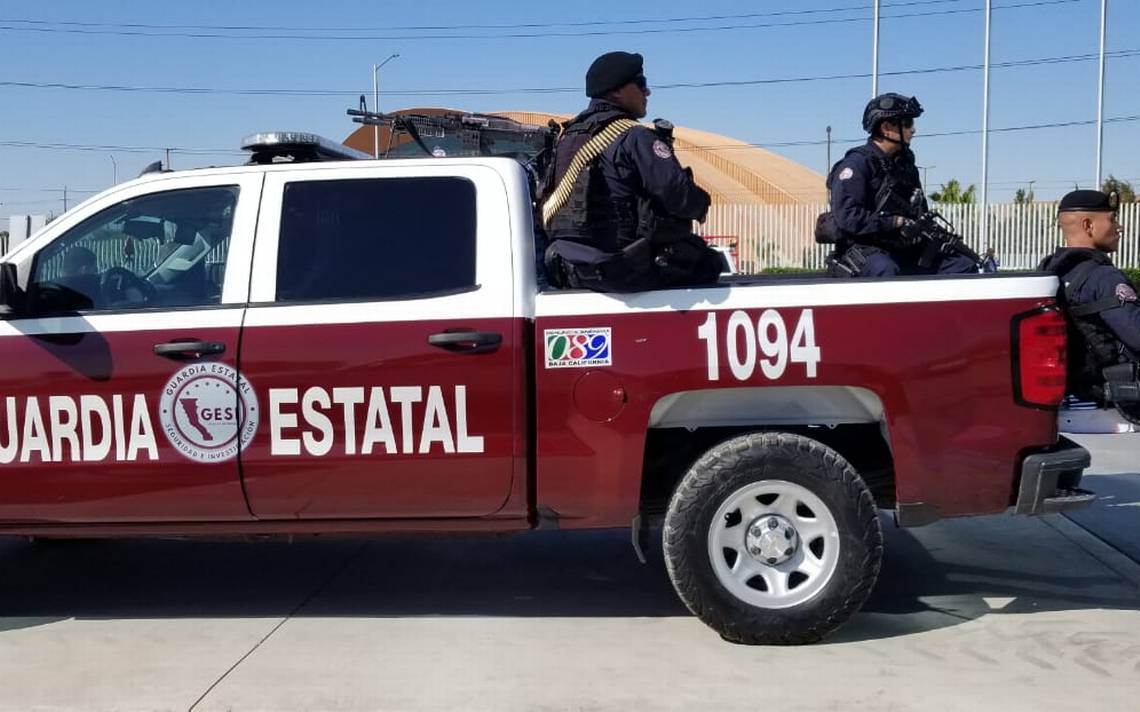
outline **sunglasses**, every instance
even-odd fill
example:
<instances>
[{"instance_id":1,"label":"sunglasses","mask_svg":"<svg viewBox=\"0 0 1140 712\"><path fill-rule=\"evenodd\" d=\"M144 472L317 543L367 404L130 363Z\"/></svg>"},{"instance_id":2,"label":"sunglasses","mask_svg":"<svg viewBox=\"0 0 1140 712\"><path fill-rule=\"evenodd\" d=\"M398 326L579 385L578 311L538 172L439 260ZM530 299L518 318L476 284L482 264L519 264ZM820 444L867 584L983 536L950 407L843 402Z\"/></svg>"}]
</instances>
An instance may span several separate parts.
<instances>
[{"instance_id":1,"label":"sunglasses","mask_svg":"<svg viewBox=\"0 0 1140 712\"><path fill-rule=\"evenodd\" d=\"M639 75L633 79L633 83L639 88L637 89L644 91L647 87L647 78L643 75Z\"/></svg>"},{"instance_id":2,"label":"sunglasses","mask_svg":"<svg viewBox=\"0 0 1140 712\"><path fill-rule=\"evenodd\" d=\"M909 117L901 119L900 123L903 128L912 128L914 125L914 119Z\"/></svg>"}]
</instances>

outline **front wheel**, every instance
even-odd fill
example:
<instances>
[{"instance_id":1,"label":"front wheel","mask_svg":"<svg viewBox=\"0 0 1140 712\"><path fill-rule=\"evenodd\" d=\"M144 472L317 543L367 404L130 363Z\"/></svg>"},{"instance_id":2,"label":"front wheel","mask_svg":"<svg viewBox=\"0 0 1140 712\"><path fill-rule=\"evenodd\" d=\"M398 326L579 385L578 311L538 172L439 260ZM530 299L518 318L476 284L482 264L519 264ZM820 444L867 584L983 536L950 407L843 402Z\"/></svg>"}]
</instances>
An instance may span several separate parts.
<instances>
[{"instance_id":1,"label":"front wheel","mask_svg":"<svg viewBox=\"0 0 1140 712\"><path fill-rule=\"evenodd\" d=\"M857 472L837 452L809 438L785 433L753 433L732 438L711 449L691 467L671 499L663 532L665 561L675 589L692 612L730 641L753 644L800 644L818 641L845 623L867 598L878 575L882 554L882 533L873 498Z\"/></svg>"}]
</instances>

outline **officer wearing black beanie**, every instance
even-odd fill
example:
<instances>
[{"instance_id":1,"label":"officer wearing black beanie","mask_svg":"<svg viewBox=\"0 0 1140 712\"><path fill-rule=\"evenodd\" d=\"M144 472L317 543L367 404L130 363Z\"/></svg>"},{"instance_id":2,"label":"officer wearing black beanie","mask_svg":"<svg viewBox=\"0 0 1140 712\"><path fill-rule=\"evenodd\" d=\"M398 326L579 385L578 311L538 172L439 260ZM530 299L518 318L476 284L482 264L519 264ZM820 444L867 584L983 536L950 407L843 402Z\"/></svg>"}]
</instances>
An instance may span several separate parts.
<instances>
[{"instance_id":1,"label":"officer wearing black beanie","mask_svg":"<svg viewBox=\"0 0 1140 712\"><path fill-rule=\"evenodd\" d=\"M1140 307L1135 286L1123 272L1112 264L1109 255L1117 250L1123 231L1117 219L1119 200L1117 194L1093 190L1076 190L1065 195L1058 205L1058 221L1066 243L1040 264L1039 269L1057 274L1061 281L1060 299L1071 324L1068 355L1069 393L1085 400L1103 402L1110 399L1104 384L1112 372L1124 373L1123 381L1136 380L1135 368L1140 362ZM1134 419L1140 411L1140 404L1127 405L1116 396L1116 405L1127 418Z\"/></svg>"},{"instance_id":2,"label":"officer wearing black beanie","mask_svg":"<svg viewBox=\"0 0 1140 712\"><path fill-rule=\"evenodd\" d=\"M710 202L709 194L695 184L690 170L681 167L673 152L672 124L658 119L653 128L635 123L646 115L649 88L640 54L616 51L595 58L585 76L585 91L592 101L584 111L562 126L543 196L543 223L552 242L547 251L548 276L556 286L614 292L713 283L719 276L724 259L690 231L692 220L703 220Z\"/></svg>"}]
</instances>

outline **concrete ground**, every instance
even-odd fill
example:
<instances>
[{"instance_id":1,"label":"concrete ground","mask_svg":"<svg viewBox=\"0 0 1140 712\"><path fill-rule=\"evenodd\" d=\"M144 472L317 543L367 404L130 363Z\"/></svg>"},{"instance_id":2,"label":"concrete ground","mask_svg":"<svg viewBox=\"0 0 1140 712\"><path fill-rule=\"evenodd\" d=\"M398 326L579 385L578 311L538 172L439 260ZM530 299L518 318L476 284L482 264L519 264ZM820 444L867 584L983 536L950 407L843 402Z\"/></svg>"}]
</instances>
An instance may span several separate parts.
<instances>
[{"instance_id":1,"label":"concrete ground","mask_svg":"<svg viewBox=\"0 0 1140 712\"><path fill-rule=\"evenodd\" d=\"M1140 432L1116 435L1068 435L1093 452L1092 466L1081 485L1098 493L1099 498L1091 507L1071 514L1072 519L1136 561L1140 561Z\"/></svg>"},{"instance_id":2,"label":"concrete ground","mask_svg":"<svg viewBox=\"0 0 1140 712\"><path fill-rule=\"evenodd\" d=\"M1094 509L1070 519L1002 516L945 522L914 531L887 527L887 556L876 592L850 625L824 644L796 649L729 645L689 615L675 596L658 561L637 565L624 532L542 533L508 537L345 540L249 543L156 541L0 542L0 710L780 710L1023 710L1134 710L1140 691L1140 566L1136 565L1140 498L1140 434L1076 437L1095 451L1090 485L1109 494Z\"/></svg>"}]
</instances>

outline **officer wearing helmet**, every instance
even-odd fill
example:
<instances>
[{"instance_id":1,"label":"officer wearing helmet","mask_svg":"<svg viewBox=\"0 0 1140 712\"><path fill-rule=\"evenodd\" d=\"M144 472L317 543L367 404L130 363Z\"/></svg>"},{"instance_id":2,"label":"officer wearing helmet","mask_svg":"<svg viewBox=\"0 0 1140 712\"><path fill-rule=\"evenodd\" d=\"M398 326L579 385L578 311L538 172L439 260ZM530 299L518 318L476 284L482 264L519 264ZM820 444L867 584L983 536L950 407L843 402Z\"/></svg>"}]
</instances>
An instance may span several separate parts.
<instances>
[{"instance_id":1,"label":"officer wearing helmet","mask_svg":"<svg viewBox=\"0 0 1140 712\"><path fill-rule=\"evenodd\" d=\"M925 209L926 203L910 143L915 133L914 121L924 110L916 98L888 92L872 99L864 109L862 127L870 136L865 145L849 150L830 172L826 182L831 198L831 213L825 215L830 222L828 231L837 248L830 271L835 276L887 277L896 275L977 273L977 266L970 258L957 254L938 254L927 267L918 265L925 249L913 223L897 207L910 205L916 198Z\"/></svg>"},{"instance_id":2,"label":"officer wearing helmet","mask_svg":"<svg viewBox=\"0 0 1140 712\"><path fill-rule=\"evenodd\" d=\"M649 90L640 53L610 52L595 59L586 73L585 88L591 102L586 109L561 127L543 196L541 222L552 242L546 251L547 275L556 287L624 291L714 283L719 276L724 259L691 232L692 220L704 220L711 197L694 182L691 171L682 167L673 153L672 125L659 119L652 128L636 121L646 116Z\"/></svg>"},{"instance_id":3,"label":"officer wearing helmet","mask_svg":"<svg viewBox=\"0 0 1140 712\"><path fill-rule=\"evenodd\" d=\"M1041 263L1038 269L1056 274L1061 280L1060 301L1069 320L1068 391L1080 399L1103 403L1111 399L1126 417L1134 421L1140 418L1140 386L1137 382L1137 366L1140 362L1140 304L1135 286L1123 272L1112 264L1110 255L1117 250L1123 231L1117 219L1118 195L1094 190L1076 190L1065 195L1059 203L1058 221L1066 243Z\"/></svg>"}]
</instances>

